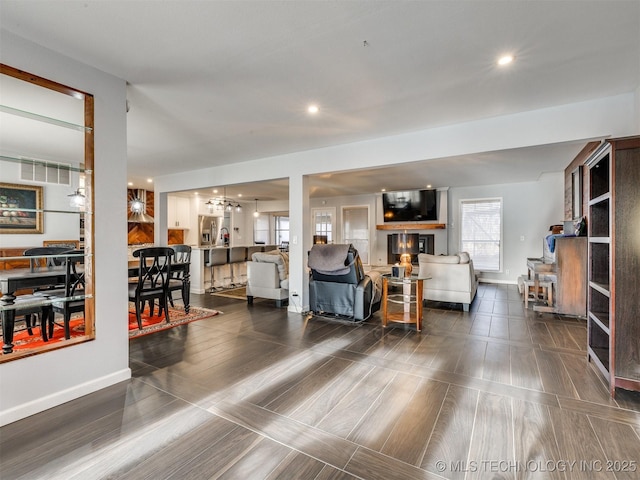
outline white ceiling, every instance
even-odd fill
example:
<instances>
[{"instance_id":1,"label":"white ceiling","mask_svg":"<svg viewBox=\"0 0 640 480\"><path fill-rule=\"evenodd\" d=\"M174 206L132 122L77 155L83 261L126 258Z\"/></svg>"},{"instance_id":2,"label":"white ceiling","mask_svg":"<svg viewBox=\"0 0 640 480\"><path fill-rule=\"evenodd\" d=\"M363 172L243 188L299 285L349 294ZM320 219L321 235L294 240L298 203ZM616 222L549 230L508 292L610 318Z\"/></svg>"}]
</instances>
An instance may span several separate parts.
<instances>
[{"instance_id":1,"label":"white ceiling","mask_svg":"<svg viewBox=\"0 0 640 480\"><path fill-rule=\"evenodd\" d=\"M129 175L140 188L149 177L363 140L634 91L640 84L640 1L248 1L40 1L2 0L0 8L1 27L128 81L128 137ZM407 177L418 185L451 186L536 180L543 172L562 171L583 145L561 144L550 146L432 161L422 166L410 165L411 176L398 167L312 179L314 196L409 188ZM514 54L517 60L507 68L498 67L495 60L504 53ZM312 118L304 111L310 102L318 103L321 112Z\"/></svg>"}]
</instances>

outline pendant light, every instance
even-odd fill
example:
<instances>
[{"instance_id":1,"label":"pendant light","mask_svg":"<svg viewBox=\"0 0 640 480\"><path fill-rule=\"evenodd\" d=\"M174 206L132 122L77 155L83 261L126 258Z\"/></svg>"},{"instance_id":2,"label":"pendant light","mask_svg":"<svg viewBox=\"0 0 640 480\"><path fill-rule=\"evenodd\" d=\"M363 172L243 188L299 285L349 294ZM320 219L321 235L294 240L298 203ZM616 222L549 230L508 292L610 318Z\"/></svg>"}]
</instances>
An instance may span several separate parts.
<instances>
[{"instance_id":1,"label":"pendant light","mask_svg":"<svg viewBox=\"0 0 640 480\"><path fill-rule=\"evenodd\" d=\"M235 206L235 210L237 213L241 213L243 208L238 202Z\"/></svg>"},{"instance_id":2,"label":"pendant light","mask_svg":"<svg viewBox=\"0 0 640 480\"><path fill-rule=\"evenodd\" d=\"M132 213L142 213L144 209L144 202L141 198L137 197L136 197L131 201L130 205L130 209Z\"/></svg>"},{"instance_id":3,"label":"pendant light","mask_svg":"<svg viewBox=\"0 0 640 480\"><path fill-rule=\"evenodd\" d=\"M207 208L208 213L213 213L215 208L215 204L210 198L205 204L205 205Z\"/></svg>"},{"instance_id":4,"label":"pendant light","mask_svg":"<svg viewBox=\"0 0 640 480\"><path fill-rule=\"evenodd\" d=\"M69 195L68 194L69 202L71 207L80 209L84 208L86 199L84 195L80 192L80 188L78 188L75 192Z\"/></svg>"},{"instance_id":5,"label":"pendant light","mask_svg":"<svg viewBox=\"0 0 640 480\"><path fill-rule=\"evenodd\" d=\"M254 213L253 214L254 217L259 217L260 213L258 211L258 199L256 198L255 200L256 204Z\"/></svg>"}]
</instances>

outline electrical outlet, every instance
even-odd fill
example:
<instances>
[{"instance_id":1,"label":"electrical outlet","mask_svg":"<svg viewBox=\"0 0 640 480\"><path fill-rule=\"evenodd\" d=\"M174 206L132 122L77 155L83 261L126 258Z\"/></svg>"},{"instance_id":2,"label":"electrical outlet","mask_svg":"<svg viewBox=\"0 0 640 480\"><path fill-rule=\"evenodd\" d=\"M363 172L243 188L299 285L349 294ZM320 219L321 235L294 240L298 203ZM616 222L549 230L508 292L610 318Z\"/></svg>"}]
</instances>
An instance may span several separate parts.
<instances>
[{"instance_id":1,"label":"electrical outlet","mask_svg":"<svg viewBox=\"0 0 640 480\"><path fill-rule=\"evenodd\" d=\"M510 270L508 269L506 269L505 272L508 276L510 274Z\"/></svg>"}]
</instances>

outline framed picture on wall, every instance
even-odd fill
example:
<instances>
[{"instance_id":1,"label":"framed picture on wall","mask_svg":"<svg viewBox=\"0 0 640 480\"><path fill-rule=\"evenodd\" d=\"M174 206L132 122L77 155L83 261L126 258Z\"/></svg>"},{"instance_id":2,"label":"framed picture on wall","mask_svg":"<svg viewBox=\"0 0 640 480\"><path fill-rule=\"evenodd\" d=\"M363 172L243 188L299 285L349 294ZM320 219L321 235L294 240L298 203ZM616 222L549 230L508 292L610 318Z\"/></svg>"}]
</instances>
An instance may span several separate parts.
<instances>
[{"instance_id":1,"label":"framed picture on wall","mask_svg":"<svg viewBox=\"0 0 640 480\"><path fill-rule=\"evenodd\" d=\"M44 229L43 214L43 187L34 185L13 184L7 183L0 183L0 234L33 234L43 233Z\"/></svg>"}]
</instances>

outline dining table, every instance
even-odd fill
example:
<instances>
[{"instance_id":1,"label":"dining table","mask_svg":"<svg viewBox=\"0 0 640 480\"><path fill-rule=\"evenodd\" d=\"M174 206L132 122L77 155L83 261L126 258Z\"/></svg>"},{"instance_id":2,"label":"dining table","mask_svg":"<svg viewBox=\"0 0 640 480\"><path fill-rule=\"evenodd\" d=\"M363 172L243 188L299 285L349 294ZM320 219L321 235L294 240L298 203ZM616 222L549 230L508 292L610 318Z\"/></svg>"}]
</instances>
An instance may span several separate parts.
<instances>
[{"instance_id":1,"label":"dining table","mask_svg":"<svg viewBox=\"0 0 640 480\"><path fill-rule=\"evenodd\" d=\"M3 354L9 354L13 352L13 343L15 320L15 308L16 292L25 289L34 289L64 284L66 271L65 265L58 266L37 268L20 268L5 270L0 270L0 291L3 295L0 299L0 304L2 324L3 343L2 350ZM43 305L47 298L43 297Z\"/></svg>"}]
</instances>

